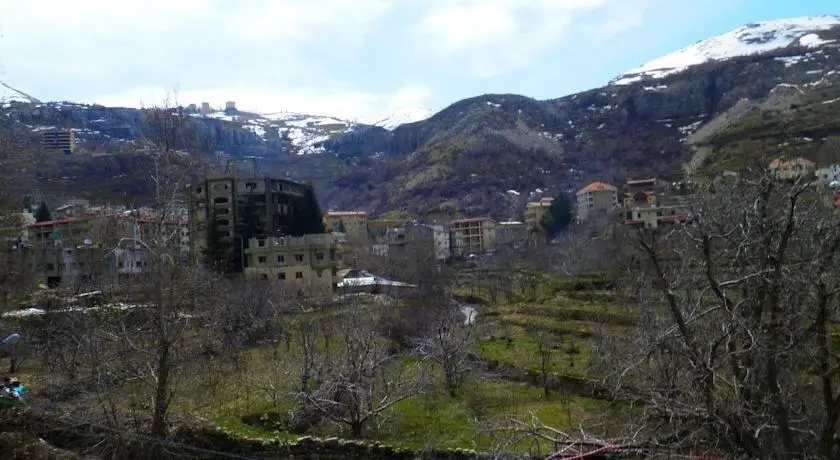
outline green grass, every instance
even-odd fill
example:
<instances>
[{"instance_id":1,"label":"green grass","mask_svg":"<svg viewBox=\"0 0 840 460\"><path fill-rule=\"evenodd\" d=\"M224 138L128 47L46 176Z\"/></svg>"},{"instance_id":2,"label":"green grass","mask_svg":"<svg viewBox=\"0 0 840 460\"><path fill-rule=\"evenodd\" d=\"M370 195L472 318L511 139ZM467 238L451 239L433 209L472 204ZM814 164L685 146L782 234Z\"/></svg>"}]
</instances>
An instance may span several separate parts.
<instances>
[{"instance_id":1,"label":"green grass","mask_svg":"<svg viewBox=\"0 0 840 460\"><path fill-rule=\"evenodd\" d=\"M528 331L520 325L513 325L507 329L503 337L484 337L476 346L477 353L485 359L502 363L537 372L541 371L541 357L539 351L539 344L535 333ZM586 369L590 358L591 342L576 337L555 335L548 342L548 369L551 374L580 378L585 378L587 374Z\"/></svg>"}]
</instances>

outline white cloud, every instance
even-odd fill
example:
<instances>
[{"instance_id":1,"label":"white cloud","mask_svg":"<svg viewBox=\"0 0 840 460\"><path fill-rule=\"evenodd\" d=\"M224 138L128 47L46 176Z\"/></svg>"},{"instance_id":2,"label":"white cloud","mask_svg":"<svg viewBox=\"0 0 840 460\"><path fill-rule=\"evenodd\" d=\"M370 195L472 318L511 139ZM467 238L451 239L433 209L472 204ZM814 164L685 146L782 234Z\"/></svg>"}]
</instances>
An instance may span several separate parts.
<instances>
[{"instance_id":1,"label":"white cloud","mask_svg":"<svg viewBox=\"0 0 840 460\"><path fill-rule=\"evenodd\" d=\"M179 90L175 88L151 87L141 87L118 93L95 96L79 99L83 102L97 103L109 106L151 106L160 104L169 96L171 101L183 105L194 103L209 102L212 106L222 108L226 101L235 101L239 110L267 113L281 111L299 112L317 115L326 115L367 123L374 123L396 113L411 113L418 117L429 114L425 108L429 106L433 93L430 87L419 85L406 85L392 92L374 93L336 90L325 92L303 87L268 92L236 88L217 88L202 90Z\"/></svg>"},{"instance_id":2,"label":"white cloud","mask_svg":"<svg viewBox=\"0 0 840 460\"><path fill-rule=\"evenodd\" d=\"M44 99L75 100L136 106L162 100L165 88L180 87L180 99L190 98L190 102L236 100L242 105L263 109L329 113L350 118L366 119L396 104L424 103L424 97L406 97L406 88L388 88L377 94L345 89L341 72L329 67L325 60L345 61L356 56L376 24L390 12L393 3L388 0L250 0L244 3L219 0L30 0L18 2L0 2L0 62L5 70L0 79Z\"/></svg>"},{"instance_id":3,"label":"white cloud","mask_svg":"<svg viewBox=\"0 0 840 460\"><path fill-rule=\"evenodd\" d=\"M638 16L644 9L639 8L641 0L443 0L437 1L429 0L430 7L425 16L412 30L417 46L429 56L441 59L448 65L459 63L474 77L493 77L514 69L525 67L560 43L565 39L579 42L590 38L585 35L576 35L575 21L587 13L602 15L602 19L590 22L597 28L594 38L603 38L639 24L639 20L623 21L610 11L617 8L623 11L634 8L633 15Z\"/></svg>"}]
</instances>

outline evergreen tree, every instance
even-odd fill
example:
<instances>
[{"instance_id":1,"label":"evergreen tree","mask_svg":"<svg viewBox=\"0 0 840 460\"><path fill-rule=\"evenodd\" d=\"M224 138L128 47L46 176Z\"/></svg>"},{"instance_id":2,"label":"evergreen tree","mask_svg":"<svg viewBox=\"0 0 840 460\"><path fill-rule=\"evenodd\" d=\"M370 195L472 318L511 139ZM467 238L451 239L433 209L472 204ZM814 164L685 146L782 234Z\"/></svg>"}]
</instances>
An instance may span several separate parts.
<instances>
[{"instance_id":1,"label":"evergreen tree","mask_svg":"<svg viewBox=\"0 0 840 460\"><path fill-rule=\"evenodd\" d=\"M311 183L307 183L302 197L296 199L293 206L291 223L289 226L289 233L294 236L301 236L307 234L312 234L325 233L325 229L322 212L316 196L314 188Z\"/></svg>"},{"instance_id":2,"label":"evergreen tree","mask_svg":"<svg viewBox=\"0 0 840 460\"><path fill-rule=\"evenodd\" d=\"M45 202L41 202L41 203L35 215L36 222L43 222L52 220L51 214Z\"/></svg>"},{"instance_id":3,"label":"evergreen tree","mask_svg":"<svg viewBox=\"0 0 840 460\"><path fill-rule=\"evenodd\" d=\"M332 231L339 233L346 233L346 229L342 220L338 220L334 226Z\"/></svg>"},{"instance_id":4,"label":"evergreen tree","mask_svg":"<svg viewBox=\"0 0 840 460\"><path fill-rule=\"evenodd\" d=\"M565 194L559 194L553 201L539 225L545 233L547 237L552 238L566 229L572 222L572 203L569 197Z\"/></svg>"}]
</instances>

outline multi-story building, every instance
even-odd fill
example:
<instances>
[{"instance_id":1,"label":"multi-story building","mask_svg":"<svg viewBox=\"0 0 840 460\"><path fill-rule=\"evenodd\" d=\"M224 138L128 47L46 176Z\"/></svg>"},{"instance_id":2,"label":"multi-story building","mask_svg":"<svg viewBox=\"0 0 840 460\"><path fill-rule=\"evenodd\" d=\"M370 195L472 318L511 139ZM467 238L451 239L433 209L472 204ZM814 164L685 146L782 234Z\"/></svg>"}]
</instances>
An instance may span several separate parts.
<instances>
[{"instance_id":1,"label":"multi-story building","mask_svg":"<svg viewBox=\"0 0 840 460\"><path fill-rule=\"evenodd\" d=\"M548 212L554 200L552 197L544 197L537 201L527 203L525 213L525 222L527 229L531 230L538 229L542 222L544 217Z\"/></svg>"},{"instance_id":2,"label":"multi-story building","mask_svg":"<svg viewBox=\"0 0 840 460\"><path fill-rule=\"evenodd\" d=\"M834 164L829 166L817 169L816 168L815 175L817 180L827 185L831 185L836 186L840 181L840 164Z\"/></svg>"},{"instance_id":3,"label":"multi-story building","mask_svg":"<svg viewBox=\"0 0 840 460\"><path fill-rule=\"evenodd\" d=\"M511 245L516 246L528 241L529 231L535 227L529 227L526 223L518 221L503 221L496 224L495 235L495 242L499 245Z\"/></svg>"},{"instance_id":4,"label":"multi-story building","mask_svg":"<svg viewBox=\"0 0 840 460\"><path fill-rule=\"evenodd\" d=\"M624 221L626 225L654 229L662 226L685 222L689 219L687 209L679 205L666 205L664 206L656 205L650 206L637 206L624 209Z\"/></svg>"},{"instance_id":5,"label":"multi-story building","mask_svg":"<svg viewBox=\"0 0 840 460\"><path fill-rule=\"evenodd\" d=\"M59 151L65 154L72 154L75 150L75 136L72 130L57 129L55 130L46 131L42 133L42 147L44 150L55 151Z\"/></svg>"},{"instance_id":6,"label":"multi-story building","mask_svg":"<svg viewBox=\"0 0 840 460\"><path fill-rule=\"evenodd\" d=\"M605 215L614 210L618 203L618 191L616 187L599 181L596 181L579 190L576 194L577 198L577 221L584 221L590 218L600 215Z\"/></svg>"},{"instance_id":7,"label":"multi-story building","mask_svg":"<svg viewBox=\"0 0 840 460\"><path fill-rule=\"evenodd\" d=\"M368 213L363 211L330 211L325 214L324 219L325 228L328 233L334 232L339 233L344 233L349 244L359 246L366 246L369 240L368 219Z\"/></svg>"},{"instance_id":8,"label":"multi-story building","mask_svg":"<svg viewBox=\"0 0 840 460\"><path fill-rule=\"evenodd\" d=\"M495 243L495 224L493 220L488 217L478 217L474 218L465 218L454 220L450 222L450 228L451 246L453 255L461 257L471 254L483 252L487 251L493 247Z\"/></svg>"},{"instance_id":9,"label":"multi-story building","mask_svg":"<svg viewBox=\"0 0 840 460\"><path fill-rule=\"evenodd\" d=\"M390 258L406 262L415 263L434 263L437 259L437 254L435 242L435 230L430 226L417 224L398 228L389 229L386 235L386 239L388 247L387 253Z\"/></svg>"},{"instance_id":10,"label":"multi-story building","mask_svg":"<svg viewBox=\"0 0 840 460\"><path fill-rule=\"evenodd\" d=\"M778 179L783 180L794 180L802 177L813 176L816 170L816 166L814 162L803 158L796 158L789 160L775 159L770 162L769 167L771 174Z\"/></svg>"},{"instance_id":11,"label":"multi-story building","mask_svg":"<svg viewBox=\"0 0 840 460\"><path fill-rule=\"evenodd\" d=\"M201 254L207 249L210 225L215 225L214 237L218 237L219 241L240 252L249 242L241 233L242 224L247 220L256 219L261 234L279 236L286 234L290 224L294 198L303 196L304 186L298 183L282 179L269 178L243 177L233 176L209 177L199 183L188 186L188 195L190 202L190 238L193 254Z\"/></svg>"},{"instance_id":12,"label":"multi-story building","mask_svg":"<svg viewBox=\"0 0 840 460\"><path fill-rule=\"evenodd\" d=\"M245 273L266 280L277 281L288 295L303 296L319 296L332 294L334 286L337 281L339 260L336 242L330 234L313 234L300 237L286 236L282 237L250 238L245 251L246 264Z\"/></svg>"}]
</instances>

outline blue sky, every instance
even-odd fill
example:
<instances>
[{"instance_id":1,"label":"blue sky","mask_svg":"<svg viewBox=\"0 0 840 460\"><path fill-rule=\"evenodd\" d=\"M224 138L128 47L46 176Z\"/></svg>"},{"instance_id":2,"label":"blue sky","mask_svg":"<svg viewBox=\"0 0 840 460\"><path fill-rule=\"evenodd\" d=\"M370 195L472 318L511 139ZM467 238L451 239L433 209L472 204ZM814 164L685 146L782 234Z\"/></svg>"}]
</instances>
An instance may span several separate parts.
<instances>
[{"instance_id":1,"label":"blue sky","mask_svg":"<svg viewBox=\"0 0 840 460\"><path fill-rule=\"evenodd\" d=\"M461 99L485 93L518 93L542 99L557 97L602 85L623 72L671 51L751 22L788 17L840 13L837 0L239 0L75 0L0 0L0 80L43 100L68 100L127 106L160 105L168 93L184 104L206 101L218 106L235 99L239 108L264 112L288 110L373 122L392 114L415 118Z\"/></svg>"}]
</instances>

